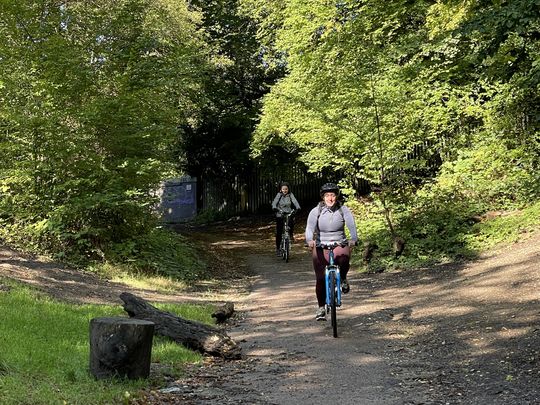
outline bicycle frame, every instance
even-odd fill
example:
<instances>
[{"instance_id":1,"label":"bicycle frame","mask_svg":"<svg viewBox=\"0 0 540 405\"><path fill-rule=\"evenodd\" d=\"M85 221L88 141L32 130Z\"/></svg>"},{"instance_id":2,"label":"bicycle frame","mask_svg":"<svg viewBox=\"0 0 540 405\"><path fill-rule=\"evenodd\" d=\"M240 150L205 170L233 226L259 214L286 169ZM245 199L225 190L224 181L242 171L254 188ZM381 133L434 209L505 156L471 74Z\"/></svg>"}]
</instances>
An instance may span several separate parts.
<instances>
[{"instance_id":1,"label":"bicycle frame","mask_svg":"<svg viewBox=\"0 0 540 405\"><path fill-rule=\"evenodd\" d=\"M285 213L283 214L282 215L284 220L284 224L282 236L282 240L286 238L286 239L290 239L290 234L289 236L290 228L290 218L292 214L290 213Z\"/></svg>"},{"instance_id":2,"label":"bicycle frame","mask_svg":"<svg viewBox=\"0 0 540 405\"><path fill-rule=\"evenodd\" d=\"M283 259L287 262L289 261L290 249L291 242L290 233L290 218L293 213L282 213L282 216L284 224L283 229L280 248L281 253Z\"/></svg>"},{"instance_id":3,"label":"bicycle frame","mask_svg":"<svg viewBox=\"0 0 540 405\"><path fill-rule=\"evenodd\" d=\"M336 304L339 308L341 305L341 287L340 289L341 282L340 271L339 266L334 264L334 254L333 249L339 245L334 246L323 246L323 248L329 250L329 263L325 269L325 275L326 297L326 305L328 309L331 305L330 300L333 294L330 289L331 288L329 280L330 274L333 273L335 274L336 282Z\"/></svg>"},{"instance_id":4,"label":"bicycle frame","mask_svg":"<svg viewBox=\"0 0 540 405\"><path fill-rule=\"evenodd\" d=\"M341 245L337 243L335 243L328 245L322 244L318 245L323 249L329 250L329 263L325 268L326 299L326 313L330 313L331 317L331 322L334 338L338 337L337 313L336 312L337 308L341 306L341 278L339 266L334 263L334 249Z\"/></svg>"}]
</instances>

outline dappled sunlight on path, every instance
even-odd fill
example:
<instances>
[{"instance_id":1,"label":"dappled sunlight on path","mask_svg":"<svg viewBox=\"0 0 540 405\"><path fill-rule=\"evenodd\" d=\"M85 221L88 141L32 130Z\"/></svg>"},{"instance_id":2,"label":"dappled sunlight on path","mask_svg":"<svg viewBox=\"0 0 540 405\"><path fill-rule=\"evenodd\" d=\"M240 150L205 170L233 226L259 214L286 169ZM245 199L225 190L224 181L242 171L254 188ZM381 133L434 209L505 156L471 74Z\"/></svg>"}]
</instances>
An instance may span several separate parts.
<instances>
[{"instance_id":1,"label":"dappled sunlight on path","mask_svg":"<svg viewBox=\"0 0 540 405\"><path fill-rule=\"evenodd\" d=\"M254 365L250 372L237 376L234 385L245 386L260 394L261 403L332 403L329 398L339 398L339 403L370 404L459 403L476 404L539 403L540 370L538 366L540 339L540 274L538 270L540 235L470 263L441 266L423 270L394 273L350 275L351 293L344 297L344 305L338 312L339 338L334 340L329 323L314 321L315 304L314 283L309 254L304 248L295 245L291 262L285 263L273 255L271 236L248 251L243 243L230 243L248 256L248 266L253 273L251 293L238 300L238 309L242 315L230 331L231 336L242 344L245 357Z\"/></svg>"}]
</instances>

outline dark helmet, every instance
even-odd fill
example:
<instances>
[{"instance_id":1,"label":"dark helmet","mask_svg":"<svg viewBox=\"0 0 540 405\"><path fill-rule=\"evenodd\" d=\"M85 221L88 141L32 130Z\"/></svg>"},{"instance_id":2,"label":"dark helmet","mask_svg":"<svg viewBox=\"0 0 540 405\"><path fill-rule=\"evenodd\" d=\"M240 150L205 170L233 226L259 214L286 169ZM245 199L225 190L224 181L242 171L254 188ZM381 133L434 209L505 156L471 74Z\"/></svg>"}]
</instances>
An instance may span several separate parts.
<instances>
[{"instance_id":1,"label":"dark helmet","mask_svg":"<svg viewBox=\"0 0 540 405\"><path fill-rule=\"evenodd\" d=\"M336 194L336 196L339 196L340 192L340 190L338 186L336 184L332 183L326 183L321 187L320 192L321 197L323 197L325 193L330 192L332 192Z\"/></svg>"},{"instance_id":2,"label":"dark helmet","mask_svg":"<svg viewBox=\"0 0 540 405\"><path fill-rule=\"evenodd\" d=\"M281 182L280 183L279 187L281 190L281 187L285 186L289 188L290 190L290 186L288 182L284 181L283 181Z\"/></svg>"}]
</instances>

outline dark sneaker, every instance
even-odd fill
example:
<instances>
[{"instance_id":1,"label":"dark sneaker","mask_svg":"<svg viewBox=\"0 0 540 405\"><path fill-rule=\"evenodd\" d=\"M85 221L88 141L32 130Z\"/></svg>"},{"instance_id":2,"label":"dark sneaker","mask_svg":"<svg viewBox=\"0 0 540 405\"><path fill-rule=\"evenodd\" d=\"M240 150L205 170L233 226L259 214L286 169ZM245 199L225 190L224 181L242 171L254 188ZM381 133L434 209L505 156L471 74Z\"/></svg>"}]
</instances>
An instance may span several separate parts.
<instances>
[{"instance_id":1,"label":"dark sneaker","mask_svg":"<svg viewBox=\"0 0 540 405\"><path fill-rule=\"evenodd\" d=\"M281 257L281 250L279 249L276 250L276 255L277 257Z\"/></svg>"},{"instance_id":2,"label":"dark sneaker","mask_svg":"<svg viewBox=\"0 0 540 405\"><path fill-rule=\"evenodd\" d=\"M326 319L326 311L325 307L321 307L317 310L315 318L318 321L325 321Z\"/></svg>"},{"instance_id":3,"label":"dark sneaker","mask_svg":"<svg viewBox=\"0 0 540 405\"><path fill-rule=\"evenodd\" d=\"M346 279L342 279L341 282L341 290L343 294L347 294L350 290L350 286L347 280Z\"/></svg>"}]
</instances>

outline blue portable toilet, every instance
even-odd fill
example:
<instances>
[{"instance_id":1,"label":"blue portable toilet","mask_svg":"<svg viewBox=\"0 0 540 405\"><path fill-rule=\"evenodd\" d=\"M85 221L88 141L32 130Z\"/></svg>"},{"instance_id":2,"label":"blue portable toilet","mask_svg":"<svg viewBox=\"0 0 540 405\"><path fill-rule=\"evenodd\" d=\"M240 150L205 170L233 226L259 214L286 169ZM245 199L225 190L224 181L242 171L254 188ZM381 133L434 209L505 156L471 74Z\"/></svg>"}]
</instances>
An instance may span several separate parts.
<instances>
[{"instance_id":1,"label":"blue portable toilet","mask_svg":"<svg viewBox=\"0 0 540 405\"><path fill-rule=\"evenodd\" d=\"M197 182L195 177L187 176L180 177L182 178L169 179L163 182L160 191L160 203L159 210L161 213L163 222L168 223L179 223L188 221L197 215Z\"/></svg>"}]
</instances>

